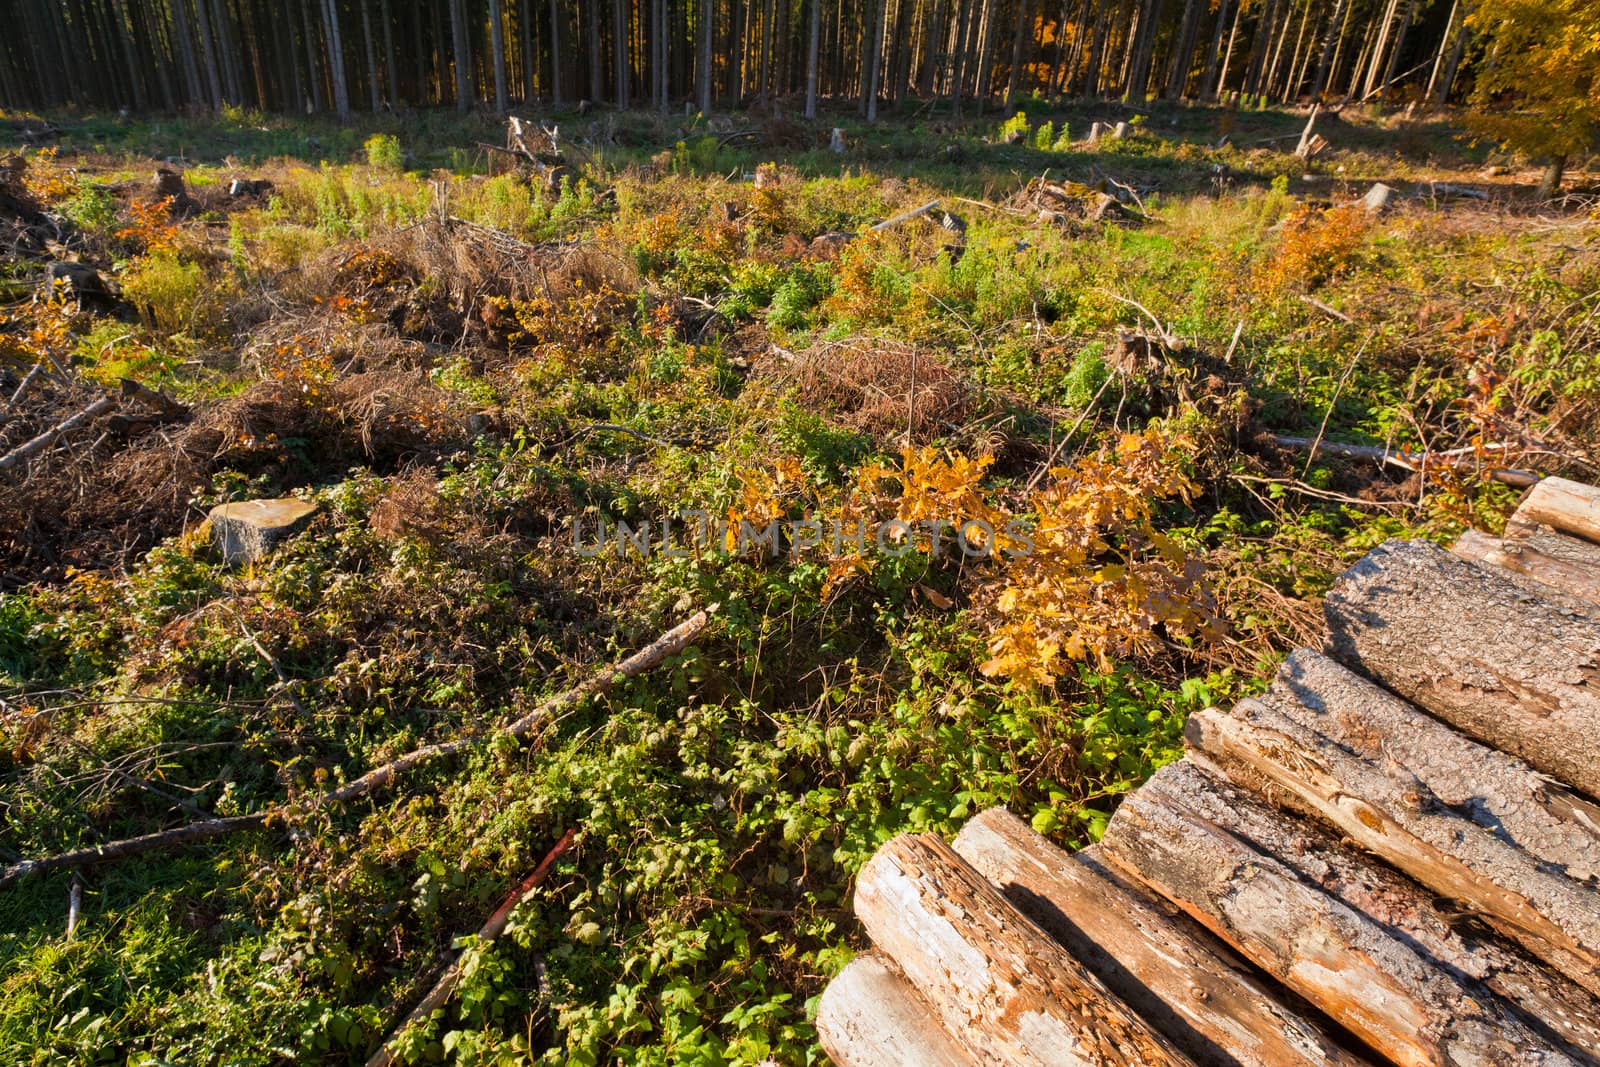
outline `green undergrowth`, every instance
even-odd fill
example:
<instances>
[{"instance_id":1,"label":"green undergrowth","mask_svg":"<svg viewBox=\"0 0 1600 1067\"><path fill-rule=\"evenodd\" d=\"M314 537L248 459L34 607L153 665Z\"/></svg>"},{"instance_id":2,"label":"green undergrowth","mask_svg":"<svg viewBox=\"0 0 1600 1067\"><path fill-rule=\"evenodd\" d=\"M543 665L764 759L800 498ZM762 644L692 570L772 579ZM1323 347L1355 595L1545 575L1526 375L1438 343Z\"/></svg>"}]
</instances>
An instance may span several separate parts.
<instances>
[{"instance_id":1,"label":"green undergrowth","mask_svg":"<svg viewBox=\"0 0 1600 1067\"><path fill-rule=\"evenodd\" d=\"M1312 168L1258 141L1299 130L1289 113L1157 109L1120 142L1084 146L1090 122L1125 117L1120 108L1025 101L1007 146L998 116L900 116L874 129L837 114L852 144L843 160L825 149L821 126L783 148L725 139L703 119L631 115L559 117L601 157L551 187L489 170L473 143L500 139L489 118L430 115L340 127L231 113L203 123L66 116L60 154L31 153L29 178L122 299L107 309L25 299L8 306L0 368L51 354L108 387L129 376L196 406L193 415L81 462L67 449L38 461L0 591L0 844L9 863L220 816L264 811L344 783L419 746L505 724L702 608L713 610L705 633L652 671L545 719L524 744L496 738L345 807L278 819L262 830L85 868L78 928L66 937L69 871L0 887L0 1060L21 1063L363 1063L459 950L463 978L445 1010L401 1042L409 1063L820 1063L813 1022L820 989L865 942L849 911L854 875L877 847L902 831L954 832L976 811L1004 804L1065 848L1097 841L1122 796L1180 753L1187 714L1258 691L1287 649L1321 640L1319 599L1341 570L1384 539L1496 528L1516 496L1485 473L1502 461L1591 474L1600 374L1593 323L1600 265L1589 219L1535 225L1513 212L1417 200L1379 218L1344 208L1373 176L1403 180L1479 163L1443 123L1352 115ZM756 517L852 506L922 464L924 501L965 500L1024 518L1080 514L1113 489L1149 511L1079 558L1063 552L1045 578L1101 591L1103 612L1069 603L1093 643L1041 686L994 669L1005 594L1029 591L1003 562L875 552L857 569L817 551L767 561L721 550L676 557L574 551L602 524L659 522L689 508ZM252 565L225 568L201 519L215 502L295 493L320 505L307 528ZM1265 434L1472 452L1479 462L1425 476L1274 450ZM1041 224L1025 185L1043 172L1102 190L1132 184L1122 218ZM491 946L470 935L569 828L576 841ZM195 210L174 220L143 194L152 159L183 154ZM1129 567L1177 561L1138 574L1215 625L1185 628L1153 598L1116 615ZM936 198L950 215L822 245ZM272 190L237 203L221 193L235 175L270 179ZM1082 490L1045 500L1029 485Z\"/></svg>"}]
</instances>

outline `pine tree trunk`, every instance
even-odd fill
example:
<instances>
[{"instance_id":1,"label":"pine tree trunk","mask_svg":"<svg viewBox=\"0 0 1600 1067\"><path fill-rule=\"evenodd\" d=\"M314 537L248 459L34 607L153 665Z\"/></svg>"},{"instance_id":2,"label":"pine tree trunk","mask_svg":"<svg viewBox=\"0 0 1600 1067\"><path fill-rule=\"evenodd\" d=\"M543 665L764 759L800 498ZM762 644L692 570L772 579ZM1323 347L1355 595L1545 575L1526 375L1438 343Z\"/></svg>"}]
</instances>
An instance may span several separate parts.
<instances>
[{"instance_id":1,"label":"pine tree trunk","mask_svg":"<svg viewBox=\"0 0 1600 1067\"><path fill-rule=\"evenodd\" d=\"M821 0L809 0L810 8L810 19L806 86L805 119L814 120L817 116L818 93L820 26Z\"/></svg>"},{"instance_id":2,"label":"pine tree trunk","mask_svg":"<svg viewBox=\"0 0 1600 1067\"><path fill-rule=\"evenodd\" d=\"M1030 0L1018 0L1017 19L1013 35L1009 73L1002 107L1008 111L1013 107L1022 88L1021 79L1024 38L1030 29Z\"/></svg>"},{"instance_id":3,"label":"pine tree trunk","mask_svg":"<svg viewBox=\"0 0 1600 1067\"><path fill-rule=\"evenodd\" d=\"M1318 102L1327 84L1330 71L1330 58L1334 53L1336 41L1341 41L1349 15L1348 0L1337 0L1321 50L1311 90L1312 103Z\"/></svg>"},{"instance_id":4,"label":"pine tree trunk","mask_svg":"<svg viewBox=\"0 0 1600 1067\"><path fill-rule=\"evenodd\" d=\"M303 38L308 66L311 107L312 112L321 112L324 108L323 85L318 61L319 51L318 39L312 14L311 4L321 0L303 0L301 7ZM181 5L182 0L175 0L175 7Z\"/></svg>"},{"instance_id":5,"label":"pine tree trunk","mask_svg":"<svg viewBox=\"0 0 1600 1067\"><path fill-rule=\"evenodd\" d=\"M449 0L449 11L452 46L452 66L454 77L456 109L462 113L470 111L473 105L472 54L463 0Z\"/></svg>"},{"instance_id":6,"label":"pine tree trunk","mask_svg":"<svg viewBox=\"0 0 1600 1067\"><path fill-rule=\"evenodd\" d=\"M613 27L612 48L613 78L613 101L620 108L627 108L629 104L630 78L629 47L629 12L630 0L613 0L612 9Z\"/></svg>"},{"instance_id":7,"label":"pine tree trunk","mask_svg":"<svg viewBox=\"0 0 1600 1067\"><path fill-rule=\"evenodd\" d=\"M960 116L967 61L967 49L966 44L970 29L972 4L963 0L956 0L959 13L956 25L952 58L950 89L953 105L953 115Z\"/></svg>"},{"instance_id":8,"label":"pine tree trunk","mask_svg":"<svg viewBox=\"0 0 1600 1067\"><path fill-rule=\"evenodd\" d=\"M327 42L329 76L332 88L335 111L340 121L347 121L350 116L348 89L345 73L342 41L337 10L337 0L323 0L323 12Z\"/></svg>"},{"instance_id":9,"label":"pine tree trunk","mask_svg":"<svg viewBox=\"0 0 1600 1067\"><path fill-rule=\"evenodd\" d=\"M551 61L551 81L550 88L552 108L559 108L562 103L562 77L561 62L562 50L561 15L560 0L549 0L549 14L550 28L549 49Z\"/></svg>"},{"instance_id":10,"label":"pine tree trunk","mask_svg":"<svg viewBox=\"0 0 1600 1067\"><path fill-rule=\"evenodd\" d=\"M195 0L196 27L201 45L201 52L210 108L214 111L220 111L223 102L221 78L219 72L216 47L212 38L211 19L209 8L209 0Z\"/></svg>"},{"instance_id":11,"label":"pine tree trunk","mask_svg":"<svg viewBox=\"0 0 1600 1067\"><path fill-rule=\"evenodd\" d=\"M974 98L977 112L981 115L987 108L991 96L995 29L998 19L995 0L984 0L980 27L977 78L974 90Z\"/></svg>"},{"instance_id":12,"label":"pine tree trunk","mask_svg":"<svg viewBox=\"0 0 1600 1067\"><path fill-rule=\"evenodd\" d=\"M1196 45L1203 7L1200 0L1185 0L1184 12L1175 50L1172 58L1164 95L1168 99L1181 99L1188 84L1193 64L1193 52Z\"/></svg>"},{"instance_id":13,"label":"pine tree trunk","mask_svg":"<svg viewBox=\"0 0 1600 1067\"><path fill-rule=\"evenodd\" d=\"M1132 103L1143 103L1148 94L1148 86L1158 22L1162 6L1162 0L1145 0L1140 6L1139 22L1134 43L1134 58L1128 83L1123 98Z\"/></svg>"},{"instance_id":14,"label":"pine tree trunk","mask_svg":"<svg viewBox=\"0 0 1600 1067\"><path fill-rule=\"evenodd\" d=\"M393 32L393 19L390 0L381 0L380 16L382 21L387 98L390 108L397 106L401 98Z\"/></svg>"},{"instance_id":15,"label":"pine tree trunk","mask_svg":"<svg viewBox=\"0 0 1600 1067\"><path fill-rule=\"evenodd\" d=\"M496 113L504 115L509 109L504 32L504 17L503 0L489 0L490 38L494 84Z\"/></svg>"},{"instance_id":16,"label":"pine tree trunk","mask_svg":"<svg viewBox=\"0 0 1600 1067\"><path fill-rule=\"evenodd\" d=\"M375 114L381 110L381 93L375 41L372 31L368 0L358 0L361 13L364 55L367 67L369 94L369 105L371 112Z\"/></svg>"},{"instance_id":17,"label":"pine tree trunk","mask_svg":"<svg viewBox=\"0 0 1600 1067\"><path fill-rule=\"evenodd\" d=\"M1458 29L1450 56L1439 84L1435 101L1438 106L1443 106L1447 101L1454 84L1456 76L1470 38L1470 31L1464 19L1461 25ZM1469 1L1469 8L1473 5Z\"/></svg>"},{"instance_id":18,"label":"pine tree trunk","mask_svg":"<svg viewBox=\"0 0 1600 1067\"><path fill-rule=\"evenodd\" d=\"M1210 102L1216 99L1222 62L1223 42L1228 30L1228 18L1231 0L1220 0L1199 94L1200 100ZM1232 37L1227 37L1228 43L1231 49Z\"/></svg>"},{"instance_id":19,"label":"pine tree trunk","mask_svg":"<svg viewBox=\"0 0 1600 1067\"><path fill-rule=\"evenodd\" d=\"M1400 21L1379 94L1379 99L1386 101L1391 87L1395 79L1412 19L1415 11L1417 0L1408 0L1404 14Z\"/></svg>"},{"instance_id":20,"label":"pine tree trunk","mask_svg":"<svg viewBox=\"0 0 1600 1067\"><path fill-rule=\"evenodd\" d=\"M863 99L866 121L870 123L877 121L878 100L884 27L887 0L869 0L871 24L868 42L869 52L867 57L868 73L863 92Z\"/></svg>"}]
</instances>

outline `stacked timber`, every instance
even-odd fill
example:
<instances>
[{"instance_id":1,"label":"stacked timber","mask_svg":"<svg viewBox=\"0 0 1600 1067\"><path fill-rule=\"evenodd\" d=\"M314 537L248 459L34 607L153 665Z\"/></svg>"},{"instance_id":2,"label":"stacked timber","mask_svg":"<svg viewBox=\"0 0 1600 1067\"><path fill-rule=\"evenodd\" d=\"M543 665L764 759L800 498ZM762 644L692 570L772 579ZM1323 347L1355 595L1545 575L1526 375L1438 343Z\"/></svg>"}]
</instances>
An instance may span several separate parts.
<instances>
[{"instance_id":1,"label":"stacked timber","mask_svg":"<svg viewBox=\"0 0 1600 1067\"><path fill-rule=\"evenodd\" d=\"M1384 544L1341 577L1327 596L1328 648L1294 652L1261 696L1190 717L1187 754L1126 798L1097 846L1068 855L1002 808L980 813L948 846L932 835L905 835L886 844L860 872L854 907L875 947L843 969L822 996L817 1023L824 1050L844 1067L991 1064L1407 1065L1600 1065L1600 489L1550 478L1533 487L1500 537L1470 532L1449 552L1421 542Z\"/></svg>"}]
</instances>

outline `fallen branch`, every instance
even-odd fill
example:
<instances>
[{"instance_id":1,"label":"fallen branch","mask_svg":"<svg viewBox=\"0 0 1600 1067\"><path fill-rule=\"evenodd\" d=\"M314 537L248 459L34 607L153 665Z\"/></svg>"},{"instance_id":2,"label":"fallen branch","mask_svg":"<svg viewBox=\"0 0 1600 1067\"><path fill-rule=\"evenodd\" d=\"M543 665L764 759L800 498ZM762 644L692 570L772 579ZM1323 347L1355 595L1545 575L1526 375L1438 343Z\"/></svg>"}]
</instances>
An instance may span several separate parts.
<instances>
[{"instance_id":1,"label":"fallen branch","mask_svg":"<svg viewBox=\"0 0 1600 1067\"><path fill-rule=\"evenodd\" d=\"M35 454L43 450L61 435L75 429L117 406L117 401L109 397L102 397L87 407L63 420L44 432L0 457L0 471L9 470Z\"/></svg>"},{"instance_id":2,"label":"fallen branch","mask_svg":"<svg viewBox=\"0 0 1600 1067\"><path fill-rule=\"evenodd\" d=\"M1267 435L1274 445L1283 448L1311 452L1313 457L1320 452L1350 459L1369 460L1381 466L1394 466L1414 473L1430 467L1446 467L1458 471L1478 471L1481 466L1473 454L1476 449L1465 449L1434 453L1412 453L1387 447L1336 443L1307 438L1276 435ZM1515 487L1529 487L1540 481L1542 476L1536 472L1521 469L1488 467L1481 469L1488 478ZM1491 449L1505 446L1484 446Z\"/></svg>"},{"instance_id":3,"label":"fallen branch","mask_svg":"<svg viewBox=\"0 0 1600 1067\"><path fill-rule=\"evenodd\" d=\"M460 956L450 965L428 993L406 1017L368 1062L366 1067L387 1067L394 1062L393 1044L413 1025L427 1021L435 1011L444 1006L461 978ZM477 935L480 943L494 940L502 933L514 908L528 893L542 882L556 861L571 845L575 832L569 828L531 874L510 893L480 929Z\"/></svg>"},{"instance_id":4,"label":"fallen branch","mask_svg":"<svg viewBox=\"0 0 1600 1067\"><path fill-rule=\"evenodd\" d=\"M42 364L34 364L23 378L6 403L5 410L13 409L44 369Z\"/></svg>"},{"instance_id":5,"label":"fallen branch","mask_svg":"<svg viewBox=\"0 0 1600 1067\"><path fill-rule=\"evenodd\" d=\"M285 803L252 814L206 820L167 830L34 860L23 860L0 869L0 886L35 875L66 868L78 868L171 846L263 827L273 822L304 816L327 807L366 796L390 785L399 775L419 765L472 750L501 737L522 740L547 719L589 697L609 690L617 681L642 674L688 646L708 626L712 609L700 611L624 660L600 670L577 685L545 701L509 725L486 734L449 740L420 748L379 767L345 785L305 801Z\"/></svg>"},{"instance_id":6,"label":"fallen branch","mask_svg":"<svg viewBox=\"0 0 1600 1067\"><path fill-rule=\"evenodd\" d=\"M1353 318L1348 314L1333 307L1322 301L1308 295L1300 295L1299 301L1331 317L1348 324L1354 322Z\"/></svg>"},{"instance_id":7,"label":"fallen branch","mask_svg":"<svg viewBox=\"0 0 1600 1067\"><path fill-rule=\"evenodd\" d=\"M889 229L927 214L939 208L940 202L936 200L925 204L917 208L907 211L875 224L868 228L868 232L879 232Z\"/></svg>"}]
</instances>

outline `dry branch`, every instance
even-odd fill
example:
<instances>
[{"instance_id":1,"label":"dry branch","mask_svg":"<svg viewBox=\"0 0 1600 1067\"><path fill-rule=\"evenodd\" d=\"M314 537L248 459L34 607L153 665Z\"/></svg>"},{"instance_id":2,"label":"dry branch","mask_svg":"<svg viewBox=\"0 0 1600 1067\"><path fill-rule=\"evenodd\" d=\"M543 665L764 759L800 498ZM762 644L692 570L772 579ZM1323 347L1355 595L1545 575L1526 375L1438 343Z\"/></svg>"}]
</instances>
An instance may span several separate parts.
<instances>
[{"instance_id":1,"label":"dry branch","mask_svg":"<svg viewBox=\"0 0 1600 1067\"><path fill-rule=\"evenodd\" d=\"M367 1067L387 1067L394 1062L393 1043L411 1027L427 1021L435 1011L444 1006L461 976L460 956L450 965L427 994L407 1016L367 1063ZM480 943L492 941L504 931L512 911L523 898L543 881L556 861L571 845L575 831L568 829L529 876L511 891L480 929L477 936Z\"/></svg>"},{"instance_id":2,"label":"dry branch","mask_svg":"<svg viewBox=\"0 0 1600 1067\"><path fill-rule=\"evenodd\" d=\"M686 648L709 625L710 611L700 611L628 658L595 673L581 683L549 699L502 729L485 734L455 739L420 748L379 767L341 787L306 800L278 805L263 812L198 822L168 830L33 860L24 860L0 869L0 887L29 876L65 868L77 868L171 846L263 827L273 821L301 817L321 809L371 794L391 784L399 775L422 764L473 750L501 736L521 740L558 712L607 690L619 680L639 675Z\"/></svg>"},{"instance_id":3,"label":"dry branch","mask_svg":"<svg viewBox=\"0 0 1600 1067\"><path fill-rule=\"evenodd\" d=\"M1282 448L1310 452L1313 459L1319 452L1350 459L1369 460L1380 466L1394 466L1411 472L1442 467L1460 471L1480 471L1490 479L1518 487L1532 486L1540 481L1541 476L1536 472L1510 468L1486 467L1473 455L1473 450L1437 453L1413 453L1387 447L1345 444L1311 438L1277 435L1267 435L1274 444Z\"/></svg>"},{"instance_id":4,"label":"dry branch","mask_svg":"<svg viewBox=\"0 0 1600 1067\"><path fill-rule=\"evenodd\" d=\"M1335 658L1479 739L1597 798L1600 793L1600 622L1530 594L1507 575L1468 562L1425 542L1390 542L1374 550L1339 578L1323 602Z\"/></svg>"},{"instance_id":5,"label":"dry branch","mask_svg":"<svg viewBox=\"0 0 1600 1067\"><path fill-rule=\"evenodd\" d=\"M940 202L936 200L894 216L886 220L874 224L868 228L868 232L877 232L887 230L927 214L939 208Z\"/></svg>"}]
</instances>

